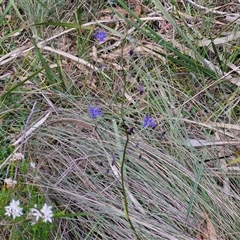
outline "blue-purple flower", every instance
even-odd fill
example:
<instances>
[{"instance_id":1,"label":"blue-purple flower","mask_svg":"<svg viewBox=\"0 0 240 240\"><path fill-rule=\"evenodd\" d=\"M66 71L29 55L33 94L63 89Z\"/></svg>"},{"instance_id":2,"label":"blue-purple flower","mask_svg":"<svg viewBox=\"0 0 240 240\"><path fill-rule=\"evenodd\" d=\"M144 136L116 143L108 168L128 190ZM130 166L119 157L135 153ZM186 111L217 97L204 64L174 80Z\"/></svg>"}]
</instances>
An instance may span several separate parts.
<instances>
[{"instance_id":1,"label":"blue-purple flower","mask_svg":"<svg viewBox=\"0 0 240 240\"><path fill-rule=\"evenodd\" d=\"M154 128L156 125L156 123L155 123L153 118L151 118L147 115L146 115L143 121L143 128L145 128L149 127Z\"/></svg>"},{"instance_id":2,"label":"blue-purple flower","mask_svg":"<svg viewBox=\"0 0 240 240\"><path fill-rule=\"evenodd\" d=\"M106 37L107 37L108 34L106 34L108 33L100 29L95 33L93 35L94 39L95 38L100 42L104 42Z\"/></svg>"},{"instance_id":3,"label":"blue-purple flower","mask_svg":"<svg viewBox=\"0 0 240 240\"><path fill-rule=\"evenodd\" d=\"M139 85L138 88L139 93L141 96L144 92L144 89L142 85Z\"/></svg>"},{"instance_id":4,"label":"blue-purple flower","mask_svg":"<svg viewBox=\"0 0 240 240\"><path fill-rule=\"evenodd\" d=\"M132 127L130 127L127 131L128 134L130 135L134 134L134 128Z\"/></svg>"},{"instance_id":5,"label":"blue-purple flower","mask_svg":"<svg viewBox=\"0 0 240 240\"><path fill-rule=\"evenodd\" d=\"M103 68L102 64L98 64L97 68L100 70Z\"/></svg>"},{"instance_id":6,"label":"blue-purple flower","mask_svg":"<svg viewBox=\"0 0 240 240\"><path fill-rule=\"evenodd\" d=\"M91 106L89 108L89 113L91 118L93 119L101 116L102 114L101 109L100 111L99 107L95 107Z\"/></svg>"}]
</instances>

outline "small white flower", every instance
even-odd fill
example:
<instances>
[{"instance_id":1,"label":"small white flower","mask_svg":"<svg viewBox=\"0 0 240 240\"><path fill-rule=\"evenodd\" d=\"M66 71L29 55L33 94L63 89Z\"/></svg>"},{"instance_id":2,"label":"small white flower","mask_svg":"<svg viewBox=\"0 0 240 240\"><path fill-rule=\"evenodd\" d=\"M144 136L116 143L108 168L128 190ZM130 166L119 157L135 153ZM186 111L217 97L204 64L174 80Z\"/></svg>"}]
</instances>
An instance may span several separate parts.
<instances>
[{"instance_id":1,"label":"small white flower","mask_svg":"<svg viewBox=\"0 0 240 240\"><path fill-rule=\"evenodd\" d=\"M41 212L37 209L35 208L31 208L30 211L30 215L35 217L36 219L37 222L41 216L42 218L42 216ZM33 206L36 207L36 206L37 205Z\"/></svg>"},{"instance_id":2,"label":"small white flower","mask_svg":"<svg viewBox=\"0 0 240 240\"><path fill-rule=\"evenodd\" d=\"M53 206L49 206L45 203L40 211L36 208L37 206L35 203L34 208L31 208L30 211L29 215L30 217L34 217L33 222L32 220L32 225L36 223L38 220L42 218L43 220L43 222L52 222L53 213L51 209L52 207Z\"/></svg>"},{"instance_id":3,"label":"small white flower","mask_svg":"<svg viewBox=\"0 0 240 240\"><path fill-rule=\"evenodd\" d=\"M34 162L30 162L30 165L34 170L36 166L36 163Z\"/></svg>"},{"instance_id":4,"label":"small white flower","mask_svg":"<svg viewBox=\"0 0 240 240\"><path fill-rule=\"evenodd\" d=\"M43 217L42 216L41 212L37 209L36 210L37 205L35 203L34 208L31 208L30 211L29 215L32 217L34 217L34 220L32 221L32 225L36 223L39 219L39 218Z\"/></svg>"},{"instance_id":5,"label":"small white flower","mask_svg":"<svg viewBox=\"0 0 240 240\"><path fill-rule=\"evenodd\" d=\"M21 216L23 214L22 211L23 210L20 206L19 208L19 200L15 201L17 200L12 199L8 207L7 205L5 208L6 212L5 215L9 216L10 218L11 214L14 220L17 217Z\"/></svg>"},{"instance_id":6,"label":"small white flower","mask_svg":"<svg viewBox=\"0 0 240 240\"><path fill-rule=\"evenodd\" d=\"M43 222L48 222L46 221L52 222L53 213L51 209L52 207L53 206L49 206L45 203L40 211L42 214Z\"/></svg>"},{"instance_id":7,"label":"small white flower","mask_svg":"<svg viewBox=\"0 0 240 240\"><path fill-rule=\"evenodd\" d=\"M24 155L21 153L14 153L13 158L12 156L12 161L19 161L24 159Z\"/></svg>"},{"instance_id":8,"label":"small white flower","mask_svg":"<svg viewBox=\"0 0 240 240\"><path fill-rule=\"evenodd\" d=\"M11 179L11 178L7 178L4 180L4 184L5 182L6 184L7 189L13 187L17 184L17 181Z\"/></svg>"}]
</instances>

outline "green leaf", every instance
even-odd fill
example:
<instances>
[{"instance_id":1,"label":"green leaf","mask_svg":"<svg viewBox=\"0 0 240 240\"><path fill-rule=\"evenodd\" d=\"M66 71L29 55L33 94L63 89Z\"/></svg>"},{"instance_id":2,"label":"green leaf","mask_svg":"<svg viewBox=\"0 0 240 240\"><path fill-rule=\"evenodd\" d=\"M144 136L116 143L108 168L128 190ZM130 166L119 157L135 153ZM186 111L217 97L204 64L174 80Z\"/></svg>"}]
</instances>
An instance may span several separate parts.
<instances>
[{"instance_id":1,"label":"green leaf","mask_svg":"<svg viewBox=\"0 0 240 240\"><path fill-rule=\"evenodd\" d=\"M177 49L169 42L164 39L157 33L143 22L138 16L127 7L123 1L119 0L118 2L129 14L132 17L136 20L136 22L129 19L117 12L115 13L125 20L130 26L134 27L145 36L151 39L155 42L160 45L170 53L168 54L159 53L169 61L176 63L192 72L198 73L202 73L207 76L218 80L218 75L215 71L211 70L208 64L205 60L194 47L193 45L187 37L177 25L171 17L166 11L159 1L154 1L156 5L166 16L169 22L175 27L176 27L179 33L184 39L188 44L191 49L195 54L196 58L191 57L182 53ZM174 56L171 55L174 54Z\"/></svg>"}]
</instances>

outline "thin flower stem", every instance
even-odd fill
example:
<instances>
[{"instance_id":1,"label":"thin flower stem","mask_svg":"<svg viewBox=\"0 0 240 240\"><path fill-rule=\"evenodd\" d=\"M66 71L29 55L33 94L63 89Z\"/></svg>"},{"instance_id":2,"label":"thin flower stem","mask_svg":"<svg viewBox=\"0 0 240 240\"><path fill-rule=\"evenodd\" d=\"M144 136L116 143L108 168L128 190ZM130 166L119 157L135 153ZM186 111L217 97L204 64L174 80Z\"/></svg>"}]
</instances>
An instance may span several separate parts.
<instances>
[{"instance_id":1,"label":"thin flower stem","mask_svg":"<svg viewBox=\"0 0 240 240\"><path fill-rule=\"evenodd\" d=\"M123 198L123 204L125 216L127 221L128 221L131 228L136 237L137 240L141 240L131 220L129 213L128 203L126 190L125 185L124 170L126 159L126 153L129 141L129 134L127 130L126 130L126 139L123 151L121 166L121 182ZM124 84L123 88L123 92L121 106L121 118L123 123L123 127L126 129L127 129L127 126L125 122L124 115L124 100L126 91L127 83L126 76L127 78L126 73L123 66L124 64L124 59L123 55L124 55L123 51L124 47L124 40L123 38L121 45L121 54L122 58L121 59L120 64L123 70L122 69L123 77L123 84ZM126 35L125 38L127 37Z\"/></svg>"},{"instance_id":2,"label":"thin flower stem","mask_svg":"<svg viewBox=\"0 0 240 240\"><path fill-rule=\"evenodd\" d=\"M129 136L127 130L126 132L126 136L127 138L124 147L122 160L121 165L121 181L122 189L124 209L125 216L130 225L130 226L134 233L137 239L137 240L141 240L141 239L138 235L136 230L132 223L129 213L128 204L127 195L125 185L124 173L124 169L126 158L126 151L128 146L129 140ZM125 124L124 120L123 118L124 126Z\"/></svg>"}]
</instances>

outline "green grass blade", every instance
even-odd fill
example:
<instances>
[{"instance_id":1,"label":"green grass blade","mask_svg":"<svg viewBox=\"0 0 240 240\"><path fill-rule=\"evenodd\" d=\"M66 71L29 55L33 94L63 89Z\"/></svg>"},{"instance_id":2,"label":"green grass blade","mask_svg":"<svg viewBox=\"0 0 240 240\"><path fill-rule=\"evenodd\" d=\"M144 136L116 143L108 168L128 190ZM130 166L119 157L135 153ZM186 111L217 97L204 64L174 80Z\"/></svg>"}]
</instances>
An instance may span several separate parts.
<instances>
[{"instance_id":1,"label":"green grass blade","mask_svg":"<svg viewBox=\"0 0 240 240\"><path fill-rule=\"evenodd\" d=\"M0 99L3 99L7 96L14 90L21 86L22 85L27 81L33 78L38 74L44 70L45 68L43 67L41 68L25 79L12 87L8 90L4 94L0 96Z\"/></svg>"},{"instance_id":2,"label":"green grass blade","mask_svg":"<svg viewBox=\"0 0 240 240\"><path fill-rule=\"evenodd\" d=\"M36 43L35 42L34 40L33 43L35 47L37 55L41 63L44 67L45 68L46 76L49 81L51 84L55 84L57 83L61 84L62 82L59 78L52 70L48 65L41 53Z\"/></svg>"},{"instance_id":3,"label":"green grass blade","mask_svg":"<svg viewBox=\"0 0 240 240\"><path fill-rule=\"evenodd\" d=\"M175 57L171 57L163 54L160 54L163 56L167 59L176 63L180 64L180 66L186 67L189 71L199 73L199 71L203 72L204 74L213 78L218 79L218 77L217 73L209 68L207 68L201 65L201 64L208 65L201 56L195 49L192 45L188 39L187 41L193 49L195 54L197 57L197 59L193 59L193 58L182 53L178 50L170 43L165 40L158 34L152 29L144 24L144 22L131 11L125 4L125 3L120 0L118 0L119 4L133 17L137 20L138 24L121 15L122 18L130 25L134 27L140 31L143 35L150 38L160 45L162 46L171 53L173 53ZM181 30L179 30L183 35L187 40L187 37L183 34ZM144 28L140 27L139 26L144 26ZM120 14L116 12L116 14L120 15ZM198 62L200 59L200 63ZM179 58L180 60L176 59Z\"/></svg>"},{"instance_id":4,"label":"green grass blade","mask_svg":"<svg viewBox=\"0 0 240 240\"><path fill-rule=\"evenodd\" d=\"M196 178L193 188L191 197L189 202L186 218L186 222L188 222L190 214L192 210L193 205L195 198L197 190L199 184L203 169L204 163L204 161L202 161L199 166L199 168Z\"/></svg>"},{"instance_id":5,"label":"green grass blade","mask_svg":"<svg viewBox=\"0 0 240 240\"><path fill-rule=\"evenodd\" d=\"M0 17L0 25L2 23L5 17L8 13L12 6L12 4L13 3L9 2L4 11Z\"/></svg>"}]
</instances>

